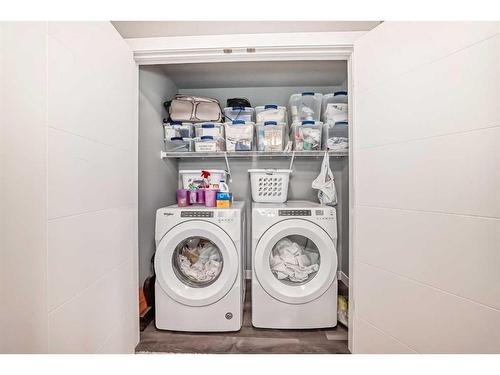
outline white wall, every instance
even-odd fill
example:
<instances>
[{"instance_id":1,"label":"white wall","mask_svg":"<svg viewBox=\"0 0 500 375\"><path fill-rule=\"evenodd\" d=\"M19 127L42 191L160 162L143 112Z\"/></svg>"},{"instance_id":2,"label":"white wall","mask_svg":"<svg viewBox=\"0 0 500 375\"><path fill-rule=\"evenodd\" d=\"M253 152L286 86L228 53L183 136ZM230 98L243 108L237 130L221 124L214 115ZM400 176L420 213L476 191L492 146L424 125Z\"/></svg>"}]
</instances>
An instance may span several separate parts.
<instances>
[{"instance_id":1,"label":"white wall","mask_svg":"<svg viewBox=\"0 0 500 375\"><path fill-rule=\"evenodd\" d=\"M138 340L137 251L136 225L137 221L137 69L132 59L131 51L109 22L92 23L49 23L48 36L48 127L48 237L49 335L49 352L69 352L87 353L132 351Z\"/></svg>"},{"instance_id":2,"label":"white wall","mask_svg":"<svg viewBox=\"0 0 500 375\"><path fill-rule=\"evenodd\" d=\"M355 288L354 352L484 353L500 352L500 173L500 116L498 97L500 90L500 23L388 23L383 24L356 41L354 61L355 67L355 193L354 264Z\"/></svg>"},{"instance_id":3,"label":"white wall","mask_svg":"<svg viewBox=\"0 0 500 375\"><path fill-rule=\"evenodd\" d=\"M137 237L137 70L128 47L110 23L38 23L2 24L3 46L2 50L4 121L2 128L2 192L2 257L1 261L2 315L1 351L20 352L84 353L105 352L132 352L138 340Z\"/></svg>"},{"instance_id":4,"label":"white wall","mask_svg":"<svg viewBox=\"0 0 500 375\"><path fill-rule=\"evenodd\" d=\"M47 168L46 87L46 23L0 23L0 100L2 119L0 133L0 297L2 304L0 311L0 352L14 353L18 352L37 353L47 351L47 272L46 268L47 252L47 209L46 205L47 185Z\"/></svg>"},{"instance_id":5,"label":"white wall","mask_svg":"<svg viewBox=\"0 0 500 375\"><path fill-rule=\"evenodd\" d=\"M162 102L172 99L177 92L177 87L162 71L161 66L144 66L139 69L139 283L141 287L146 277L152 274L151 259L155 249L155 232L156 212L158 208L176 203L177 175L177 163L175 159L163 161L160 157L160 151L164 149L163 139L164 135L162 124L163 118L167 117Z\"/></svg>"}]
</instances>

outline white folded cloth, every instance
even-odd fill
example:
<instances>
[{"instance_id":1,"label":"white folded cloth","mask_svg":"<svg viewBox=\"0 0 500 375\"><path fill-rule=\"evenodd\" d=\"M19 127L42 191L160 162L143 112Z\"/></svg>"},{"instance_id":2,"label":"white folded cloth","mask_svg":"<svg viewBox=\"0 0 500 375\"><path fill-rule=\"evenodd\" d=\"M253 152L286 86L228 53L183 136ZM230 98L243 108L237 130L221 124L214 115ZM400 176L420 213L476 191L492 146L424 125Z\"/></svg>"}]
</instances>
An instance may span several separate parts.
<instances>
[{"instance_id":1,"label":"white folded cloth","mask_svg":"<svg viewBox=\"0 0 500 375\"><path fill-rule=\"evenodd\" d=\"M181 272L190 279L196 282L205 282L213 280L219 273L222 265L222 261L218 250L212 243L201 241L197 243L195 248L191 242L189 247L184 248L178 256ZM192 262L195 258L197 261Z\"/></svg>"},{"instance_id":2,"label":"white folded cloth","mask_svg":"<svg viewBox=\"0 0 500 375\"><path fill-rule=\"evenodd\" d=\"M296 242L292 241L288 238L284 238L277 243L274 247L270 261L271 270L279 280L287 279L293 282L302 282L307 280L310 274L319 271L319 254L313 251L307 250Z\"/></svg>"}]
</instances>

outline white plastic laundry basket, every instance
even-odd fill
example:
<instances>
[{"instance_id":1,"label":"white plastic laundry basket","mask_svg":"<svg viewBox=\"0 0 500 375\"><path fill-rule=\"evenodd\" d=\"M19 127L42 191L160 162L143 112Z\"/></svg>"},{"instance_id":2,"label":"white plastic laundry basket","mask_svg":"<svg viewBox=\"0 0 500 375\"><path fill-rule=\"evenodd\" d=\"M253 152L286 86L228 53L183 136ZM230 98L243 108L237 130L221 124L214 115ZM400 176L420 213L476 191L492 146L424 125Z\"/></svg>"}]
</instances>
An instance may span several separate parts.
<instances>
[{"instance_id":1,"label":"white plastic laundry basket","mask_svg":"<svg viewBox=\"0 0 500 375\"><path fill-rule=\"evenodd\" d=\"M255 202L272 203L281 203L286 202L288 192L289 178L292 171L291 169L251 169L247 171L250 173L252 194L252 198Z\"/></svg>"}]
</instances>

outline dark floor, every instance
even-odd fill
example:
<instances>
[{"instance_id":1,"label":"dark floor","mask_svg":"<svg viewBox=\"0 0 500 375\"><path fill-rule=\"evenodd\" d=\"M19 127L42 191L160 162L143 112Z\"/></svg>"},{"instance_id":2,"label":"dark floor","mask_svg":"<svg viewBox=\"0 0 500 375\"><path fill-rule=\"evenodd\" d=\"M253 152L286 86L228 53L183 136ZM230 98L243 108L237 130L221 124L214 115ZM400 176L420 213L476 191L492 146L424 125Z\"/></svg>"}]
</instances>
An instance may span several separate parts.
<instances>
[{"instance_id":1,"label":"dark floor","mask_svg":"<svg viewBox=\"0 0 500 375\"><path fill-rule=\"evenodd\" d=\"M136 349L136 353L211 353L215 354L224 353L255 354L299 354L303 353L316 354L349 354L347 346L347 329L339 323L336 328L330 329L298 330L286 330L262 329L253 327L251 323L251 306L250 283L247 283L247 291L244 310L244 320L242 329L237 332L209 333L188 333L157 330L153 321L140 335L140 341ZM346 295L346 287L341 287L339 293Z\"/></svg>"}]
</instances>

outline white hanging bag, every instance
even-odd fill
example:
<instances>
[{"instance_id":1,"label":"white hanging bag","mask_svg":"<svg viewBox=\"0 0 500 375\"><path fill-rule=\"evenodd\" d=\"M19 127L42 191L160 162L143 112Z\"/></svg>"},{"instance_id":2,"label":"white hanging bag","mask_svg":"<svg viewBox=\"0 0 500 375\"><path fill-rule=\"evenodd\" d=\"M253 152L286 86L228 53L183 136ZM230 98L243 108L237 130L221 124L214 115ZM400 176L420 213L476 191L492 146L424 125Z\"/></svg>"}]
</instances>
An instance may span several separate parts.
<instances>
[{"instance_id":1,"label":"white hanging bag","mask_svg":"<svg viewBox=\"0 0 500 375\"><path fill-rule=\"evenodd\" d=\"M329 155L326 151L323 159L320 173L316 179L312 183L312 188L318 190L318 198L320 203L324 205L333 205L337 204L337 197L335 185L334 181L334 177L329 165Z\"/></svg>"}]
</instances>

